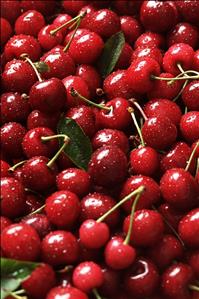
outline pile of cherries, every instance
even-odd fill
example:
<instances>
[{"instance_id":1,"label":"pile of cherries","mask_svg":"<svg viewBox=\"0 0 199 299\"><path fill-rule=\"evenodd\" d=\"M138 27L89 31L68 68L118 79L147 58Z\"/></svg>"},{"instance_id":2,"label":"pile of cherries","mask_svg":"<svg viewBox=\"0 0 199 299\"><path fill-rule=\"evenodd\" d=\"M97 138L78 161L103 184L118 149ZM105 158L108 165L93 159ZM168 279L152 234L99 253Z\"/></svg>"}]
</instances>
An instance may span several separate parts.
<instances>
[{"instance_id":1,"label":"pile of cherries","mask_svg":"<svg viewBox=\"0 0 199 299\"><path fill-rule=\"evenodd\" d=\"M2 86L1 107L1 257L24 261L38 262L39 266L22 282L20 290L11 292L7 298L54 299L86 299L90 298L123 299L199 299L199 52L199 0L167 1L135 1L131 0L97 1L53 1L3 0L1 23L1 82ZM60 142L70 143L70 138L57 132L57 125L61 117L73 118L90 139L93 152L87 169L81 169L64 152ZM114 69L105 76L101 75L101 57L108 39L121 31L126 39L117 62L111 57Z\"/></svg>"}]
</instances>

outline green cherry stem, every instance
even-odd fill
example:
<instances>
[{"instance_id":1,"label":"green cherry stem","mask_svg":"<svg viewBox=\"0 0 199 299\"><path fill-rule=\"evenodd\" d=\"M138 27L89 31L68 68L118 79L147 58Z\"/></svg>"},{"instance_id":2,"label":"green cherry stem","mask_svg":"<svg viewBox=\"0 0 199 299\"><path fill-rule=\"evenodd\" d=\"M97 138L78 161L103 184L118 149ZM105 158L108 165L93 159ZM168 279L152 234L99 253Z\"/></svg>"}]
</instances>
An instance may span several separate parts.
<instances>
[{"instance_id":1,"label":"green cherry stem","mask_svg":"<svg viewBox=\"0 0 199 299\"><path fill-rule=\"evenodd\" d=\"M95 296L96 299L102 299L102 298L99 294L96 288L95 287L92 291Z\"/></svg>"},{"instance_id":2,"label":"green cherry stem","mask_svg":"<svg viewBox=\"0 0 199 299\"><path fill-rule=\"evenodd\" d=\"M145 143L142 135L141 130L138 124L134 113L134 109L131 107L129 107L128 110L129 114L130 113L133 120L135 126L137 130L138 134L140 138L141 144L143 146L145 146Z\"/></svg>"},{"instance_id":3,"label":"green cherry stem","mask_svg":"<svg viewBox=\"0 0 199 299\"><path fill-rule=\"evenodd\" d=\"M134 106L138 109L145 121L148 119L146 115L141 107L138 102L134 99L130 99L129 101L133 103Z\"/></svg>"},{"instance_id":4,"label":"green cherry stem","mask_svg":"<svg viewBox=\"0 0 199 299\"><path fill-rule=\"evenodd\" d=\"M77 90L76 90L72 87L70 90L70 94L74 97L78 97L78 98L92 106L96 107L100 109L105 109L103 110L111 111L112 109L112 107L106 107L106 106L102 104L98 104L89 100L80 94L79 94Z\"/></svg>"},{"instance_id":5,"label":"green cherry stem","mask_svg":"<svg viewBox=\"0 0 199 299\"><path fill-rule=\"evenodd\" d=\"M199 292L199 286L193 285L189 285L189 289L193 291Z\"/></svg>"},{"instance_id":6,"label":"green cherry stem","mask_svg":"<svg viewBox=\"0 0 199 299\"><path fill-rule=\"evenodd\" d=\"M27 160L22 160L24 161L21 161L18 163L9 168L8 171L13 172L15 171L15 169L24 164Z\"/></svg>"},{"instance_id":7,"label":"green cherry stem","mask_svg":"<svg viewBox=\"0 0 199 299\"><path fill-rule=\"evenodd\" d=\"M184 89L188 83L189 82L188 79L183 83L183 85L180 91L177 96L173 99L174 102L179 98L182 93ZM181 64L178 63L177 66L181 73L182 74L183 74L188 77L189 77L185 72L182 67ZM170 83L170 85L172 81L171 79Z\"/></svg>"},{"instance_id":8,"label":"green cherry stem","mask_svg":"<svg viewBox=\"0 0 199 299\"><path fill-rule=\"evenodd\" d=\"M45 204L43 205L39 208L35 210L29 214L27 215L29 216L33 216L31 215L37 214L42 212L46 205Z\"/></svg>"},{"instance_id":9,"label":"green cherry stem","mask_svg":"<svg viewBox=\"0 0 199 299\"><path fill-rule=\"evenodd\" d=\"M194 76L185 76L186 75L184 72L183 76L184 75L184 77L176 77L171 80L171 78L158 77L158 76L151 75L151 78L154 79L158 80L169 81L171 82L170 84L175 81L182 80L187 80L185 79L194 80L199 79L199 74L198 74Z\"/></svg>"},{"instance_id":10,"label":"green cherry stem","mask_svg":"<svg viewBox=\"0 0 199 299\"><path fill-rule=\"evenodd\" d=\"M106 213L96 220L96 222L101 223L99 222L103 222L106 218L107 217L119 207L134 196L138 194L141 194L145 189L145 187L143 186L141 186L129 194L120 201L115 205L108 211Z\"/></svg>"},{"instance_id":11,"label":"green cherry stem","mask_svg":"<svg viewBox=\"0 0 199 299\"><path fill-rule=\"evenodd\" d=\"M43 81L40 75L40 74L37 69L35 65L28 56L28 54L24 53L25 54L21 54L20 57L24 60L26 61L31 65L35 72L39 82L42 82Z\"/></svg>"},{"instance_id":12,"label":"green cherry stem","mask_svg":"<svg viewBox=\"0 0 199 299\"><path fill-rule=\"evenodd\" d=\"M192 161L194 157L196 151L199 146L199 140L194 147L194 148L190 156L188 162L187 160L187 164L185 168L185 171L188 171Z\"/></svg>"}]
</instances>

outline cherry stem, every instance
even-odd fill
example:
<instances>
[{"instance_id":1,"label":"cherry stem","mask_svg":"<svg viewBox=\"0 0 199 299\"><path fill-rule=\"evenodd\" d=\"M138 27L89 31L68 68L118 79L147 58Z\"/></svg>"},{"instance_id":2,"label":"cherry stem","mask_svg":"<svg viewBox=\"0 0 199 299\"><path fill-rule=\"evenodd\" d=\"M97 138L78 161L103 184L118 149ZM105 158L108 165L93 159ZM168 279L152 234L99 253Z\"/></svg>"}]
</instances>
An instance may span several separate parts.
<instances>
[{"instance_id":1,"label":"cherry stem","mask_svg":"<svg viewBox=\"0 0 199 299\"><path fill-rule=\"evenodd\" d=\"M129 114L130 113L133 120L135 126L137 130L138 134L140 138L141 144L143 146L145 146L145 143L142 135L141 130L138 124L134 113L134 109L131 107L129 107L128 110Z\"/></svg>"},{"instance_id":2,"label":"cherry stem","mask_svg":"<svg viewBox=\"0 0 199 299\"><path fill-rule=\"evenodd\" d=\"M38 71L36 67L29 57L28 58L28 54L25 53L19 56L26 61L31 65L35 72L39 82L42 82L43 81L41 77L39 72Z\"/></svg>"},{"instance_id":3,"label":"cherry stem","mask_svg":"<svg viewBox=\"0 0 199 299\"><path fill-rule=\"evenodd\" d=\"M145 189L145 187L143 186L138 187L136 190L133 191L125 197L115 205L103 215L95 221L99 223L105 220L105 218L106 218L112 213L119 207L123 204L130 199L131 199L131 197L143 192Z\"/></svg>"},{"instance_id":4,"label":"cherry stem","mask_svg":"<svg viewBox=\"0 0 199 299\"><path fill-rule=\"evenodd\" d=\"M9 168L8 171L13 172L15 171L15 169L24 164L27 160L22 160L24 161L21 161L18 163Z\"/></svg>"},{"instance_id":5,"label":"cherry stem","mask_svg":"<svg viewBox=\"0 0 199 299\"><path fill-rule=\"evenodd\" d=\"M199 140L194 147L194 148L190 156L188 162L187 160L187 164L185 168L185 171L188 171L192 161L194 157L196 151L199 146Z\"/></svg>"},{"instance_id":6,"label":"cherry stem","mask_svg":"<svg viewBox=\"0 0 199 299\"><path fill-rule=\"evenodd\" d=\"M70 89L70 93L73 97L77 97L79 98L85 102L91 105L92 106L96 107L100 109L105 109L103 110L111 111L112 109L112 107L106 107L105 105L99 104L96 103L89 100L80 94L79 94L77 90L76 91L73 87Z\"/></svg>"},{"instance_id":7,"label":"cherry stem","mask_svg":"<svg viewBox=\"0 0 199 299\"><path fill-rule=\"evenodd\" d=\"M66 266L62 269L57 271L59 273L68 273L75 267L71 265L68 265Z\"/></svg>"},{"instance_id":8,"label":"cherry stem","mask_svg":"<svg viewBox=\"0 0 199 299\"><path fill-rule=\"evenodd\" d=\"M27 296L18 296L18 295L26 293L25 292L25 290L24 289L20 289L20 290L14 292L10 292L9 295L11 295L13 298L18 299L27 299Z\"/></svg>"},{"instance_id":9,"label":"cherry stem","mask_svg":"<svg viewBox=\"0 0 199 299\"><path fill-rule=\"evenodd\" d=\"M197 160L196 173L197 176L197 172L199 171L199 157Z\"/></svg>"},{"instance_id":10,"label":"cherry stem","mask_svg":"<svg viewBox=\"0 0 199 299\"><path fill-rule=\"evenodd\" d=\"M92 290L94 295L95 295L96 299L102 299L102 298L99 294L96 288L95 288Z\"/></svg>"},{"instance_id":11,"label":"cherry stem","mask_svg":"<svg viewBox=\"0 0 199 299\"><path fill-rule=\"evenodd\" d=\"M129 99L129 100L140 112L145 121L148 119L142 108L136 100L137 99L131 98L133 99Z\"/></svg>"},{"instance_id":12,"label":"cherry stem","mask_svg":"<svg viewBox=\"0 0 199 299\"><path fill-rule=\"evenodd\" d=\"M191 285L189 285L189 289L195 291L199 292L199 286Z\"/></svg>"},{"instance_id":13,"label":"cherry stem","mask_svg":"<svg viewBox=\"0 0 199 299\"><path fill-rule=\"evenodd\" d=\"M180 91L177 96L176 96L173 100L174 103L179 97L182 93L187 84L188 84L189 80L186 80L183 84L183 85Z\"/></svg>"},{"instance_id":14,"label":"cherry stem","mask_svg":"<svg viewBox=\"0 0 199 299\"><path fill-rule=\"evenodd\" d=\"M151 76L152 79L167 81L171 81L168 83L171 84L175 81L189 79L199 79L199 73L194 71L187 71L185 72L184 72L180 74L174 78L171 79L171 78L160 77L152 75ZM190 73L190 72L194 73L193 72L197 75L193 76L189 76L186 74Z\"/></svg>"},{"instance_id":15,"label":"cherry stem","mask_svg":"<svg viewBox=\"0 0 199 299\"><path fill-rule=\"evenodd\" d=\"M125 239L123 243L123 244L128 245L130 241L131 237L132 230L134 217L136 206L139 200L142 193L141 191L138 195L137 193L135 200L133 201L131 213L130 217L130 221L128 231Z\"/></svg>"},{"instance_id":16,"label":"cherry stem","mask_svg":"<svg viewBox=\"0 0 199 299\"><path fill-rule=\"evenodd\" d=\"M35 214L40 213L42 212L46 205L45 203L44 205L43 205L39 208L35 210L26 216L31 216Z\"/></svg>"},{"instance_id":17,"label":"cherry stem","mask_svg":"<svg viewBox=\"0 0 199 299\"><path fill-rule=\"evenodd\" d=\"M48 141L52 139L59 138L64 138L64 142L63 144L54 156L47 164L48 167L51 168L56 159L57 159L68 143L69 143L70 139L67 135L63 134L56 134L58 135L49 136L45 136L40 138L44 141Z\"/></svg>"}]
</instances>

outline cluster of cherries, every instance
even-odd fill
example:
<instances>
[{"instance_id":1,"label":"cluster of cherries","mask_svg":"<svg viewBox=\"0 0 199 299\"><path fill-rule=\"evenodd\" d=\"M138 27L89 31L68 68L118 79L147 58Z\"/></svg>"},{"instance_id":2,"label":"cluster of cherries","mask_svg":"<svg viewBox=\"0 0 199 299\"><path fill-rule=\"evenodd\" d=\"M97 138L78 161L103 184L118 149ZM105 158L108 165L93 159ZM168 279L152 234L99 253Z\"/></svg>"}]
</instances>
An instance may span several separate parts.
<instances>
[{"instance_id":1,"label":"cluster of cherries","mask_svg":"<svg viewBox=\"0 0 199 299\"><path fill-rule=\"evenodd\" d=\"M41 263L22 284L20 290L14 291L6 298L55 299L86 299L90 298L123 299L199 299L199 74L199 0L169 1L134 1L130 0L98 1L53 1L3 0L2 4L1 30L2 60L1 131L1 256L8 258ZM57 134L57 125L61 116L74 119L91 141L93 151L87 170L78 168L63 151L59 141L64 141L64 146L71 142L67 135ZM119 31L124 33L125 42L112 72L104 78L100 75L100 58L107 40Z\"/></svg>"}]
</instances>

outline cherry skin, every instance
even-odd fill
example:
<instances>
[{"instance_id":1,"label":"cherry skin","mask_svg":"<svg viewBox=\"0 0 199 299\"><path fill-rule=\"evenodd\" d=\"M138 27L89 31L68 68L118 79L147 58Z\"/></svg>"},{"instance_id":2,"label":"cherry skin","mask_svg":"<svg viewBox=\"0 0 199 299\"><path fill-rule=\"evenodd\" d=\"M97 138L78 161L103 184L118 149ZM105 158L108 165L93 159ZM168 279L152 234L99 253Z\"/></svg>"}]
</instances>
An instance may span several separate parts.
<instances>
[{"instance_id":1,"label":"cherry skin","mask_svg":"<svg viewBox=\"0 0 199 299\"><path fill-rule=\"evenodd\" d=\"M52 230L52 226L49 220L46 215L42 214L34 213L36 214L28 215L21 220L23 224L24 223L25 223L33 227L37 232L41 239L42 239Z\"/></svg>"},{"instance_id":2,"label":"cherry skin","mask_svg":"<svg viewBox=\"0 0 199 299\"><path fill-rule=\"evenodd\" d=\"M6 43L4 51L5 57L7 61L11 61L9 60L16 58L20 58L20 55L24 53L28 54L28 55L32 61L37 61L40 57L41 53L41 49L39 44L37 40L33 37L29 35L19 34L21 35L15 35Z\"/></svg>"},{"instance_id":3,"label":"cherry skin","mask_svg":"<svg viewBox=\"0 0 199 299\"><path fill-rule=\"evenodd\" d=\"M119 290L120 280L120 276L118 272L118 271L113 270L109 268L106 266L105 265L102 269L103 274L104 278L104 281L102 285L99 289L99 293L103 295L104 296L108 297L113 298L113 296L117 296L117 294Z\"/></svg>"},{"instance_id":4,"label":"cherry skin","mask_svg":"<svg viewBox=\"0 0 199 299\"><path fill-rule=\"evenodd\" d=\"M30 35L36 37L41 29L45 26L45 20L43 16L39 11L35 10L29 10L25 12L18 17L15 23L15 30L16 34L23 34Z\"/></svg>"},{"instance_id":5,"label":"cherry skin","mask_svg":"<svg viewBox=\"0 0 199 299\"><path fill-rule=\"evenodd\" d=\"M74 269L72 278L74 286L83 291L86 292L86 293L95 288L97 288L101 286L103 282L103 274L102 270L99 265L93 262L82 262Z\"/></svg>"},{"instance_id":6,"label":"cherry skin","mask_svg":"<svg viewBox=\"0 0 199 299\"><path fill-rule=\"evenodd\" d=\"M39 127L48 127L49 129L56 130L58 122L60 117L60 113L48 114L42 112L38 110L32 110L32 112L28 115L27 122L27 126L28 130Z\"/></svg>"},{"instance_id":7,"label":"cherry skin","mask_svg":"<svg viewBox=\"0 0 199 299\"><path fill-rule=\"evenodd\" d=\"M193 66L192 67L197 71L199 71L199 50L195 51L193 59Z\"/></svg>"},{"instance_id":8,"label":"cherry skin","mask_svg":"<svg viewBox=\"0 0 199 299\"><path fill-rule=\"evenodd\" d=\"M193 280L193 272L190 266L186 264L182 263L177 263L173 265L172 265L163 273L162 277L162 281L161 283L163 294L171 298L189 298L189 293L188 286Z\"/></svg>"},{"instance_id":9,"label":"cherry skin","mask_svg":"<svg viewBox=\"0 0 199 299\"><path fill-rule=\"evenodd\" d=\"M68 168L72 167L76 167L75 166L68 156L62 151L58 157L57 160L57 164L60 171L65 170Z\"/></svg>"},{"instance_id":10,"label":"cherry skin","mask_svg":"<svg viewBox=\"0 0 199 299\"><path fill-rule=\"evenodd\" d=\"M160 196L160 192L158 184L151 178L146 176L140 175L134 175L127 179L124 184L121 191L120 198L121 199L123 198L141 186L144 186L145 188L144 192L141 195L138 204L136 205L136 209L143 209L150 208L152 204L154 204L159 201ZM135 198L134 196L133 198L124 203L122 206L127 213L130 213L131 211L132 204Z\"/></svg>"},{"instance_id":11,"label":"cherry skin","mask_svg":"<svg viewBox=\"0 0 199 299\"><path fill-rule=\"evenodd\" d=\"M1 46L5 45L7 41L8 41L12 34L12 29L11 25L8 20L4 18L0 18L1 34Z\"/></svg>"},{"instance_id":12,"label":"cherry skin","mask_svg":"<svg viewBox=\"0 0 199 299\"><path fill-rule=\"evenodd\" d=\"M103 146L95 151L91 157L91 159L89 163L88 173L89 173L92 179L93 183L98 185L108 187L115 184L120 183L125 179L127 172L127 160L125 155L118 147L114 146Z\"/></svg>"},{"instance_id":13,"label":"cherry skin","mask_svg":"<svg viewBox=\"0 0 199 299\"><path fill-rule=\"evenodd\" d=\"M159 64L160 65L162 65L162 62L163 56L160 49L156 47L143 46L141 47L137 47L133 53L132 52L131 61L132 62L138 58L143 58L147 57L155 59Z\"/></svg>"},{"instance_id":14,"label":"cherry skin","mask_svg":"<svg viewBox=\"0 0 199 299\"><path fill-rule=\"evenodd\" d=\"M195 274L197 279L198 279L199 275L199 252L198 250L194 250L196 251L192 251L189 255L188 253L188 262L189 264L192 268Z\"/></svg>"},{"instance_id":15,"label":"cherry skin","mask_svg":"<svg viewBox=\"0 0 199 299\"><path fill-rule=\"evenodd\" d=\"M29 296L34 299L44 298L51 289L55 286L56 282L55 272L54 271L51 266L50 266L46 264L42 264L36 268L27 279L26 279L22 282L22 286L23 288Z\"/></svg>"},{"instance_id":16,"label":"cherry skin","mask_svg":"<svg viewBox=\"0 0 199 299\"><path fill-rule=\"evenodd\" d=\"M184 212L174 209L172 206L166 203L164 203L159 206L158 210L160 213L164 218L167 222L168 223L169 223L171 227L177 230L178 228L179 221L181 220L184 215ZM169 226L167 224L166 230L167 228L167 232L172 233L174 233L173 232Z\"/></svg>"},{"instance_id":17,"label":"cherry skin","mask_svg":"<svg viewBox=\"0 0 199 299\"><path fill-rule=\"evenodd\" d=\"M130 156L131 173L134 174L139 174L147 176L152 176L156 174L159 168L159 159L158 154L153 148L145 146L144 147L140 146L140 147L131 151Z\"/></svg>"},{"instance_id":18,"label":"cherry skin","mask_svg":"<svg viewBox=\"0 0 199 299\"><path fill-rule=\"evenodd\" d=\"M88 299L87 295L80 290L76 288L69 286L63 287L59 286L51 289L47 295L46 299L55 299L59 297L61 299L67 298L66 297L67 295L68 299Z\"/></svg>"},{"instance_id":19,"label":"cherry skin","mask_svg":"<svg viewBox=\"0 0 199 299\"><path fill-rule=\"evenodd\" d=\"M53 21L53 23L57 28L66 23L70 21L73 18L68 14L62 14L60 13ZM70 26L70 23L67 27L67 25L61 29L60 30L64 37L67 34Z\"/></svg>"},{"instance_id":20,"label":"cherry skin","mask_svg":"<svg viewBox=\"0 0 199 299\"><path fill-rule=\"evenodd\" d=\"M47 165L49 161L48 157L42 156L34 156L25 163L22 167L22 179L24 186L30 189L38 192L42 192L47 191L55 185L57 171L57 167L54 163L50 169Z\"/></svg>"},{"instance_id":21,"label":"cherry skin","mask_svg":"<svg viewBox=\"0 0 199 299\"><path fill-rule=\"evenodd\" d=\"M4 229L12 224L12 221L8 218L4 216L0 216L0 235Z\"/></svg>"},{"instance_id":22,"label":"cherry skin","mask_svg":"<svg viewBox=\"0 0 199 299\"><path fill-rule=\"evenodd\" d=\"M33 69L27 62L21 60L17 60L15 59L10 61L5 65L5 67L2 76L2 84L5 91L11 92L11 91L15 92L24 93L28 93L31 87L37 80L36 74L35 73ZM23 83L26 82L26 84Z\"/></svg>"},{"instance_id":23,"label":"cherry skin","mask_svg":"<svg viewBox=\"0 0 199 299\"><path fill-rule=\"evenodd\" d=\"M193 80L195 81L190 82L184 89L182 93L182 98L183 102L188 109L191 110L195 111L199 111L199 101L198 103L199 95L199 81Z\"/></svg>"},{"instance_id":24,"label":"cherry skin","mask_svg":"<svg viewBox=\"0 0 199 299\"><path fill-rule=\"evenodd\" d=\"M191 111L183 115L180 121L180 130L183 136L187 142L192 143L198 140L199 138L199 125L198 127L199 119L199 111Z\"/></svg>"},{"instance_id":25,"label":"cherry skin","mask_svg":"<svg viewBox=\"0 0 199 299\"><path fill-rule=\"evenodd\" d=\"M41 246L42 256L42 260L43 260L47 263L53 266L64 266L68 264L72 264L77 261L79 252L79 247L77 241L77 240L73 234L69 232L60 230L55 230L46 235L42 241Z\"/></svg>"},{"instance_id":26,"label":"cherry skin","mask_svg":"<svg viewBox=\"0 0 199 299\"><path fill-rule=\"evenodd\" d=\"M5 123L1 128L1 144L2 148L10 157L15 158L19 158L23 156L23 153L21 144L24 137L26 133L26 129L21 124L14 122L8 122L10 123Z\"/></svg>"},{"instance_id":27,"label":"cherry skin","mask_svg":"<svg viewBox=\"0 0 199 299\"><path fill-rule=\"evenodd\" d=\"M166 99L161 98L159 99L152 99L146 103L146 104L144 107L144 111L147 117L154 117L159 116L168 117L176 126L179 125L182 114L182 113L179 107L176 103Z\"/></svg>"},{"instance_id":28,"label":"cherry skin","mask_svg":"<svg viewBox=\"0 0 199 299\"><path fill-rule=\"evenodd\" d=\"M17 180L13 178L9 177L2 177L1 180L1 207L2 215L8 217L12 219L13 218L19 217L23 214L25 206L26 197L24 188L22 184Z\"/></svg>"},{"instance_id":29,"label":"cherry skin","mask_svg":"<svg viewBox=\"0 0 199 299\"><path fill-rule=\"evenodd\" d=\"M66 36L64 40L64 43L62 43L66 46L69 43L72 38L76 38L78 37L78 38L89 33L90 31L88 29L82 28L78 28L75 32L75 30L70 31ZM74 34L74 37L73 36Z\"/></svg>"},{"instance_id":30,"label":"cherry skin","mask_svg":"<svg viewBox=\"0 0 199 299\"><path fill-rule=\"evenodd\" d=\"M189 172L186 172L184 169L180 168L174 168L167 170L162 177L160 181L160 187L162 195L165 201L170 204L177 209L182 210L186 210L190 209L195 206L198 198L198 187L196 182Z\"/></svg>"},{"instance_id":31,"label":"cherry skin","mask_svg":"<svg viewBox=\"0 0 199 299\"><path fill-rule=\"evenodd\" d=\"M176 4L178 9L180 13L180 14L184 20L190 23L192 23L196 25L199 25L198 17L199 9L198 1L196 0L187 0L186 2L182 1L176 1Z\"/></svg>"},{"instance_id":32,"label":"cherry skin","mask_svg":"<svg viewBox=\"0 0 199 299\"><path fill-rule=\"evenodd\" d=\"M176 127L173 123L168 117L159 115L161 116L156 116L148 118L145 122L142 128L142 133L145 143L149 146L155 149L162 150L172 145L175 141L177 137L177 131Z\"/></svg>"},{"instance_id":33,"label":"cherry skin","mask_svg":"<svg viewBox=\"0 0 199 299\"><path fill-rule=\"evenodd\" d=\"M20 14L20 1L16 0L9 1L9 0L8 1L4 1L2 2L1 11L1 16L6 19L12 24L14 23L17 18Z\"/></svg>"},{"instance_id":34,"label":"cherry skin","mask_svg":"<svg viewBox=\"0 0 199 299\"><path fill-rule=\"evenodd\" d=\"M88 4L86 3L89 2L84 0L76 1L71 0L69 1L63 1L62 5L64 10L67 13L73 16L77 14L80 9L84 6Z\"/></svg>"},{"instance_id":35,"label":"cherry skin","mask_svg":"<svg viewBox=\"0 0 199 299\"><path fill-rule=\"evenodd\" d=\"M122 1L118 0L117 0L113 2L114 7L118 14L123 15L134 15L139 13L139 10L142 3L142 1L130 2L127 0Z\"/></svg>"},{"instance_id":36,"label":"cherry skin","mask_svg":"<svg viewBox=\"0 0 199 299\"><path fill-rule=\"evenodd\" d=\"M8 258L17 259L27 261L33 261L37 260L38 256L39 256L41 244L40 239L35 229L28 225L24 223L16 223L18 224L13 224L5 228L1 235L2 239L1 248L2 246L3 251Z\"/></svg>"},{"instance_id":37,"label":"cherry skin","mask_svg":"<svg viewBox=\"0 0 199 299\"><path fill-rule=\"evenodd\" d=\"M161 216L158 212L152 210L142 209L141 210L137 210L134 215L132 231L131 236L131 242L134 246L149 247L153 245L154 243L159 241L163 235L164 229L164 224L163 220ZM127 216L124 221L123 226L123 230L126 234L128 231L130 219L130 216Z\"/></svg>"},{"instance_id":38,"label":"cherry skin","mask_svg":"<svg viewBox=\"0 0 199 299\"><path fill-rule=\"evenodd\" d=\"M113 207L116 203L111 197L100 193L94 192L96 193L91 193L84 197L81 201L80 206L81 204L81 210L80 219L83 223L84 220L91 219L96 220L103 215ZM115 227L117 224L119 220L119 213L118 209L117 209L108 216L106 218L104 221L110 227Z\"/></svg>"},{"instance_id":39,"label":"cherry skin","mask_svg":"<svg viewBox=\"0 0 199 299\"><path fill-rule=\"evenodd\" d=\"M38 127L32 129L27 132L23 139L22 144L23 150L27 158L31 158L35 156L41 156L52 157L54 153L55 154L59 147L57 139L53 139L46 142L42 141L41 137L45 137L54 135L53 131L46 127Z\"/></svg>"},{"instance_id":40,"label":"cherry skin","mask_svg":"<svg viewBox=\"0 0 199 299\"><path fill-rule=\"evenodd\" d=\"M125 36L126 41L131 44L134 43L141 34L142 32L142 27L140 23L137 19L132 17L133 16L127 16L125 15L120 17L121 29Z\"/></svg>"},{"instance_id":41,"label":"cherry skin","mask_svg":"<svg viewBox=\"0 0 199 299\"><path fill-rule=\"evenodd\" d=\"M180 222L178 227L178 231L180 236L187 246L198 249L199 245L199 208L192 210L186 215L182 218Z\"/></svg>"},{"instance_id":42,"label":"cherry skin","mask_svg":"<svg viewBox=\"0 0 199 299\"><path fill-rule=\"evenodd\" d=\"M149 31L147 31L140 35L135 42L134 46L135 48L140 47L146 46L151 47L164 48L165 42L164 37L161 35L157 33Z\"/></svg>"},{"instance_id":43,"label":"cherry skin","mask_svg":"<svg viewBox=\"0 0 199 299\"><path fill-rule=\"evenodd\" d=\"M22 95L19 93L8 92L1 95L1 119L3 123L8 122L25 122L30 112L30 107L29 102L26 95Z\"/></svg>"},{"instance_id":44,"label":"cherry skin","mask_svg":"<svg viewBox=\"0 0 199 299\"><path fill-rule=\"evenodd\" d=\"M131 47L128 43L125 43L123 47L120 55L115 67L115 69L126 69L130 66L130 62L133 51Z\"/></svg>"},{"instance_id":45,"label":"cherry skin","mask_svg":"<svg viewBox=\"0 0 199 299\"><path fill-rule=\"evenodd\" d=\"M155 59L146 57L147 58L138 58L132 62L128 70L127 71L127 77L129 81L129 82L136 93L141 94L149 92L153 87L154 81L155 80L152 80L151 76L154 75L158 76L160 73L160 67L158 63Z\"/></svg>"},{"instance_id":46,"label":"cherry skin","mask_svg":"<svg viewBox=\"0 0 199 299\"><path fill-rule=\"evenodd\" d=\"M48 218L52 224L56 225L56 227L61 228L70 228L74 225L78 218L80 211L80 207L79 198L73 193L69 191L63 190L51 194L46 200L45 207L45 212Z\"/></svg>"},{"instance_id":47,"label":"cherry skin","mask_svg":"<svg viewBox=\"0 0 199 299\"><path fill-rule=\"evenodd\" d=\"M0 162L0 171L2 179L4 177L12 177L12 174L9 170L11 166L5 161L1 159Z\"/></svg>"},{"instance_id":48,"label":"cherry skin","mask_svg":"<svg viewBox=\"0 0 199 299\"><path fill-rule=\"evenodd\" d=\"M93 5L95 4L93 3L89 4L88 4L82 7L79 11L78 15L84 15L83 19L81 20L80 27L82 28L86 28L87 24L87 21L89 21L91 14L95 12L96 10L96 9ZM85 14L86 12L86 16Z\"/></svg>"},{"instance_id":49,"label":"cherry skin","mask_svg":"<svg viewBox=\"0 0 199 299\"><path fill-rule=\"evenodd\" d=\"M32 0L31 2L24 0L22 0L20 4L21 6L22 11L32 10L34 9L38 11L43 14L43 15L48 16L54 13L56 4L55 0L47 0L44 2L41 0Z\"/></svg>"},{"instance_id":50,"label":"cherry skin","mask_svg":"<svg viewBox=\"0 0 199 299\"><path fill-rule=\"evenodd\" d=\"M81 169L75 168L69 168L65 170L64 170L57 175L56 180L57 189L60 190L66 190L70 191L74 193L78 196L81 197L89 193L89 192L91 185L91 181L90 177L87 172Z\"/></svg>"},{"instance_id":51,"label":"cherry skin","mask_svg":"<svg viewBox=\"0 0 199 299\"><path fill-rule=\"evenodd\" d=\"M103 247L109 239L110 235L110 231L108 225L104 223L100 222L96 222L95 220L91 219L86 219L81 225L79 231L79 235L81 244L87 248L93 249L97 249Z\"/></svg>"},{"instance_id":52,"label":"cherry skin","mask_svg":"<svg viewBox=\"0 0 199 299\"><path fill-rule=\"evenodd\" d=\"M52 49L54 47L62 43L63 39L63 35L62 35L61 31L56 32L56 34L51 34L51 31L57 28L56 25L55 25L51 24L53 25L48 25L44 27L39 31L38 36L38 40L42 48L47 51Z\"/></svg>"},{"instance_id":53,"label":"cherry skin","mask_svg":"<svg viewBox=\"0 0 199 299\"><path fill-rule=\"evenodd\" d=\"M86 135L90 137L92 137L96 131L96 119L94 111L92 108L84 105L78 105L77 107L73 107L68 110L66 114L66 118L67 117L74 119L77 123L83 130Z\"/></svg>"},{"instance_id":54,"label":"cherry skin","mask_svg":"<svg viewBox=\"0 0 199 299\"><path fill-rule=\"evenodd\" d=\"M142 298L150 296L157 290L159 281L159 276L158 271L155 265L149 260L141 257L134 263L126 273L124 279L124 287L127 292L131 297Z\"/></svg>"}]
</instances>

